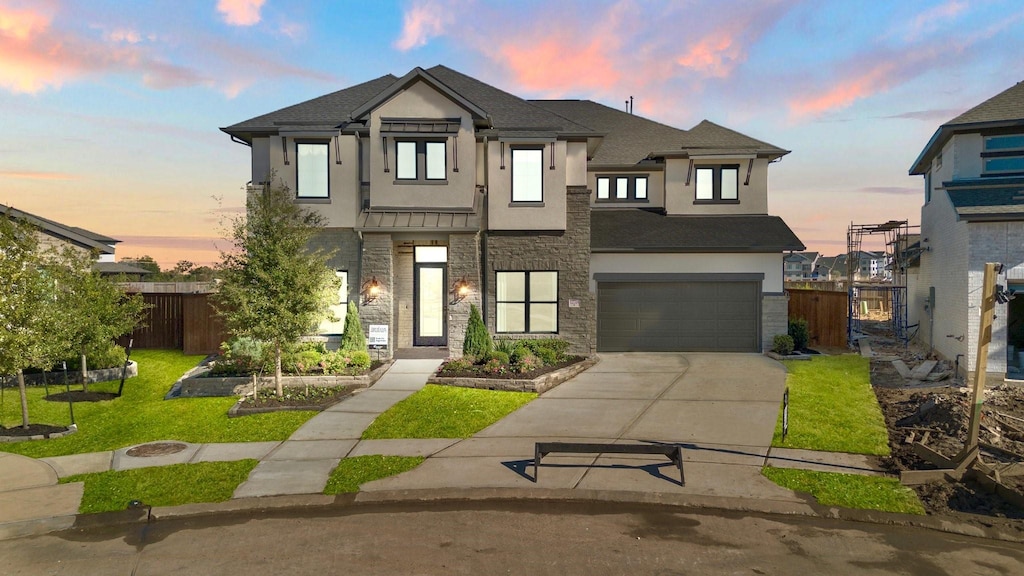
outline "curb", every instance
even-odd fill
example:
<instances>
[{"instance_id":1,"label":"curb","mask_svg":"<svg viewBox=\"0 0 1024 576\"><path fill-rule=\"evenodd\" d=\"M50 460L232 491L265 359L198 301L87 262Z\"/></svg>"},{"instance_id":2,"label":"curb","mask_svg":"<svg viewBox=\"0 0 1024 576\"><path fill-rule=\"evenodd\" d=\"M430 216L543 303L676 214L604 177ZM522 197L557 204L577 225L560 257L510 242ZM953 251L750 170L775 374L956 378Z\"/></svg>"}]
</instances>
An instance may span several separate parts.
<instances>
[{"instance_id":1,"label":"curb","mask_svg":"<svg viewBox=\"0 0 1024 576\"><path fill-rule=\"evenodd\" d=\"M20 522L6 525L0 524L0 541L60 531L140 524L165 520L227 515L249 512L280 513L315 510L325 513L344 511L358 512L360 508L376 505L424 505L433 510L437 504L489 503L494 504L528 501L576 503L605 503L611 505L656 506L671 507L681 512L718 511L827 519L923 529L964 536L1018 543L1024 543L1024 521L1017 531L998 526L981 526L944 516L919 516L824 506L811 502L799 503L786 501L662 493L565 489L480 488L476 489L434 489L368 492L330 496L320 494L241 498L218 503L191 504L172 507L154 507L99 514L80 514L76 516Z\"/></svg>"}]
</instances>

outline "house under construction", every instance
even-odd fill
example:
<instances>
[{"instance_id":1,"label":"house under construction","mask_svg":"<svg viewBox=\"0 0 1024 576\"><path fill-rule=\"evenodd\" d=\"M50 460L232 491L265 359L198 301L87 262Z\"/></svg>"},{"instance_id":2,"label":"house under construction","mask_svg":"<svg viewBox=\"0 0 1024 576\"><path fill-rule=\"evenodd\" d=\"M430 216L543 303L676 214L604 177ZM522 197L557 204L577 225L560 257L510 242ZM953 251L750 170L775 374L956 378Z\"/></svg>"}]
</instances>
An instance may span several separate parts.
<instances>
[{"instance_id":1,"label":"house under construction","mask_svg":"<svg viewBox=\"0 0 1024 576\"><path fill-rule=\"evenodd\" d=\"M891 220L882 224L850 224L847 235L846 271L848 296L848 316L847 333L849 345L854 345L862 331L862 324L864 320L888 321L895 339L904 345L910 340L912 327L908 326L907 297L907 269L912 257L910 248L912 233L908 221ZM861 248L866 237L871 238L881 236L885 246L885 255L881 263L866 271L862 261L865 253Z\"/></svg>"}]
</instances>

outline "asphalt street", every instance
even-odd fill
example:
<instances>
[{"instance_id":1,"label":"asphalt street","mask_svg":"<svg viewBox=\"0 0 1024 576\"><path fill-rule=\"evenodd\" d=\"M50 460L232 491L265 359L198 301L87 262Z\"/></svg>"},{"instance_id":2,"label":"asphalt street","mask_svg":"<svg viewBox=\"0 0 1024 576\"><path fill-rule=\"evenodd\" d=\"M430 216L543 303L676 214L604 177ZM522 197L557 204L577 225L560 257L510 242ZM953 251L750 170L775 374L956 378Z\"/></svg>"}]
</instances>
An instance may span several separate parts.
<instances>
[{"instance_id":1,"label":"asphalt street","mask_svg":"<svg viewBox=\"0 0 1024 576\"><path fill-rule=\"evenodd\" d=\"M0 573L7 575L119 575L198 574L210 575L309 574L739 574L774 575L811 574L1007 575L1024 573L1024 547L1017 544L946 534L922 529L796 517L676 509L659 506L614 503L507 501L365 505L296 511L250 512L164 520L126 526L108 526L0 541Z\"/></svg>"}]
</instances>

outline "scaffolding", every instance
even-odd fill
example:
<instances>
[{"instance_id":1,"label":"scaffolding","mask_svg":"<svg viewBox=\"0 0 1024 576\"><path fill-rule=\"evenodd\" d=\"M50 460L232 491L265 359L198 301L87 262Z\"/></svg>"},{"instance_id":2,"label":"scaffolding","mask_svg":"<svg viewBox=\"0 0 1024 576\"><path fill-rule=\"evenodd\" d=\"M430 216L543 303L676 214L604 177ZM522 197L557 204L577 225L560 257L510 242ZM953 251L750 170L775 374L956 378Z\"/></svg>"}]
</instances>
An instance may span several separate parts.
<instances>
[{"instance_id":1,"label":"scaffolding","mask_svg":"<svg viewBox=\"0 0 1024 576\"><path fill-rule=\"evenodd\" d=\"M889 320L895 340L905 345L909 342L907 278L906 272L909 254L908 245L911 228L906 221L891 220L882 224L850 224L847 235L846 267L848 294L848 321L847 332L849 345L854 346L862 330L862 324L865 319ZM885 249L881 256L873 258L875 266L862 267L862 260L872 256L862 250L864 237L883 236ZM877 304L875 311L870 309L870 303Z\"/></svg>"}]
</instances>

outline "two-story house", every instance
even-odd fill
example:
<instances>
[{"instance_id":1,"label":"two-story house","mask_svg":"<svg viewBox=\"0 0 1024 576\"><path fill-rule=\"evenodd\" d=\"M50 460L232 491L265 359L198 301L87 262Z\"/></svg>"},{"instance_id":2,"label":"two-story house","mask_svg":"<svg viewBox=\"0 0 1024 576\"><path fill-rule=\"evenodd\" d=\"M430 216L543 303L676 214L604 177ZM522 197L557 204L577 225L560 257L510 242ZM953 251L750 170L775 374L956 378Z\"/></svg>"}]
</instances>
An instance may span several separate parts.
<instances>
[{"instance_id":1,"label":"two-story house","mask_svg":"<svg viewBox=\"0 0 1024 576\"><path fill-rule=\"evenodd\" d=\"M417 68L400 78L388 75L221 129L252 149L252 182L280 179L295 192L296 202L322 213L330 223L318 241L336 252L331 263L346 282L343 298L359 301L363 325L387 326L389 351L420 347L460 353L471 302L480 306L490 332L500 337L559 337L572 342L574 352L638 350L703 350L758 351L786 328L787 302L782 289L782 252L804 248L782 219L767 214L767 169L787 151L706 121L684 131L585 100L525 100L443 66L425 70Z\"/></svg>"},{"instance_id":2,"label":"two-story house","mask_svg":"<svg viewBox=\"0 0 1024 576\"><path fill-rule=\"evenodd\" d=\"M920 323L918 338L949 360L960 359L961 368L973 374L976 359L983 274L985 262L999 262L1006 268L998 283L1024 292L1024 83L1019 83L940 126L913 164L909 173L924 176L924 203L921 214L920 264L908 311L910 324ZM997 304L987 367L990 377L1020 379L1024 365L1024 298L1018 297L1007 304Z\"/></svg>"},{"instance_id":3,"label":"two-story house","mask_svg":"<svg viewBox=\"0 0 1024 576\"><path fill-rule=\"evenodd\" d=\"M820 256L818 252L795 252L784 257L784 279L787 281L796 281L817 279L819 276L819 263Z\"/></svg>"}]
</instances>

